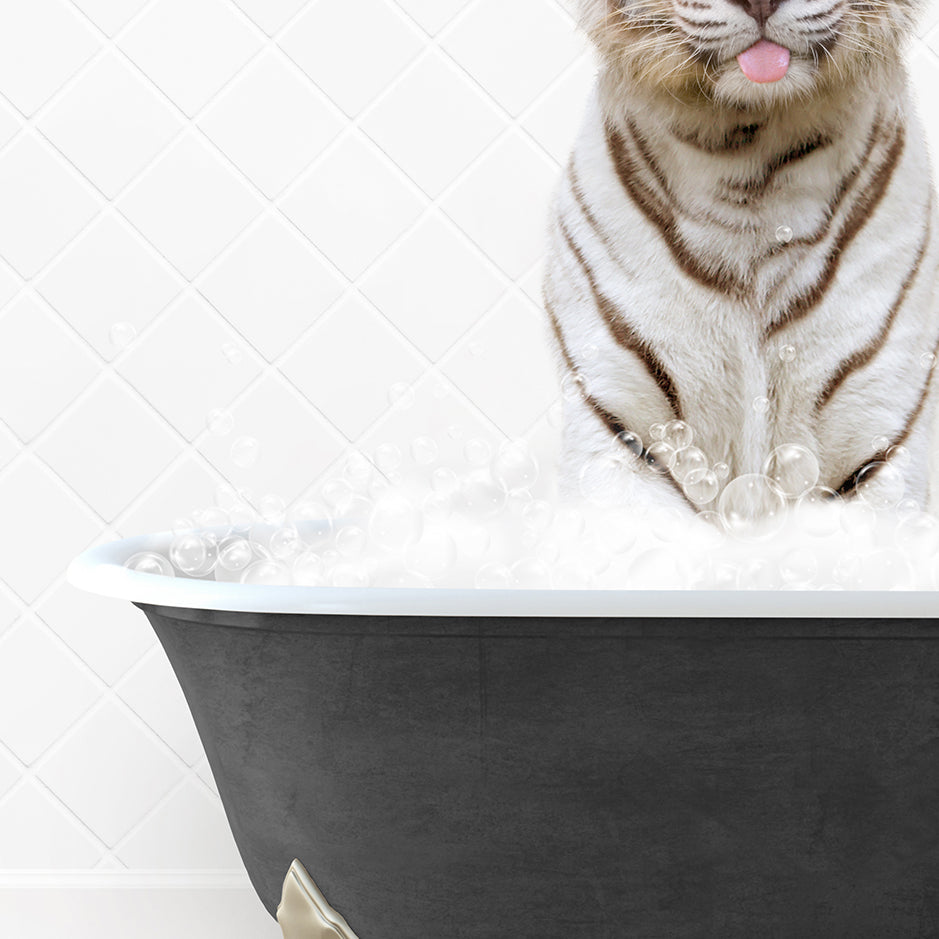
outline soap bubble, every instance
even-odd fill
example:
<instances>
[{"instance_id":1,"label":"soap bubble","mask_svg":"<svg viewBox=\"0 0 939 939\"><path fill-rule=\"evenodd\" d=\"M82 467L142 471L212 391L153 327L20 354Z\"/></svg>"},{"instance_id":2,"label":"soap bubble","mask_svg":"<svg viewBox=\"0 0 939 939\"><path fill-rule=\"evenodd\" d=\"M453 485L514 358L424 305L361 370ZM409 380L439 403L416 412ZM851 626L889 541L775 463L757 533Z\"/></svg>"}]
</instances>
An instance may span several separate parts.
<instances>
[{"instance_id":1,"label":"soap bubble","mask_svg":"<svg viewBox=\"0 0 939 939\"><path fill-rule=\"evenodd\" d=\"M233 462L238 466L242 468L248 468L256 464L260 455L260 445L257 439L250 436L242 436L237 438L233 443L230 450L230 455Z\"/></svg>"},{"instance_id":2,"label":"soap bubble","mask_svg":"<svg viewBox=\"0 0 939 939\"><path fill-rule=\"evenodd\" d=\"M684 491L689 500L698 506L705 505L713 501L717 496L720 487L718 479L714 472L706 468L694 469L686 475L683 484Z\"/></svg>"},{"instance_id":3,"label":"soap bubble","mask_svg":"<svg viewBox=\"0 0 939 939\"><path fill-rule=\"evenodd\" d=\"M210 507L194 513L193 518L196 527L202 529L212 529L218 537L222 537L230 532L232 527L229 513L217 507Z\"/></svg>"},{"instance_id":4,"label":"soap bubble","mask_svg":"<svg viewBox=\"0 0 939 939\"><path fill-rule=\"evenodd\" d=\"M603 507L623 504L628 498L628 487L624 482L622 461L617 454L604 452L591 456L584 464L580 472L578 485L581 496L590 504Z\"/></svg>"},{"instance_id":5,"label":"soap bubble","mask_svg":"<svg viewBox=\"0 0 939 939\"><path fill-rule=\"evenodd\" d=\"M186 575L193 577L204 577L212 571L217 561L217 547L208 539L198 532L188 532L176 536L171 543L169 558L175 568Z\"/></svg>"},{"instance_id":6,"label":"soap bubble","mask_svg":"<svg viewBox=\"0 0 939 939\"><path fill-rule=\"evenodd\" d=\"M504 487L499 484L486 474L468 478L461 487L459 494L459 499L463 510L473 517L480 519L491 518L499 514L507 502L507 493Z\"/></svg>"},{"instance_id":7,"label":"soap bubble","mask_svg":"<svg viewBox=\"0 0 939 939\"><path fill-rule=\"evenodd\" d=\"M526 506L533 501L533 497L530 491L526 488L517 488L507 491L506 505L506 509L509 515L514 516L522 516Z\"/></svg>"},{"instance_id":8,"label":"soap bubble","mask_svg":"<svg viewBox=\"0 0 939 939\"><path fill-rule=\"evenodd\" d=\"M320 555L313 551L307 550L294 558L292 566L292 577L295 584L305 586L322 586L326 581L326 574L327 570L326 563Z\"/></svg>"},{"instance_id":9,"label":"soap bubble","mask_svg":"<svg viewBox=\"0 0 939 939\"><path fill-rule=\"evenodd\" d=\"M719 481L723 481L728 479L730 475L730 466L725 462L716 462L713 467L713 472Z\"/></svg>"},{"instance_id":10,"label":"soap bubble","mask_svg":"<svg viewBox=\"0 0 939 939\"><path fill-rule=\"evenodd\" d=\"M154 552L137 552L124 562L124 566L131 570L142 573L171 577L175 576L173 565L163 556Z\"/></svg>"},{"instance_id":11,"label":"soap bubble","mask_svg":"<svg viewBox=\"0 0 939 939\"><path fill-rule=\"evenodd\" d=\"M788 552L782 559L780 566L780 573L783 579L787 583L804 587L809 586L818 574L818 561L813 553L805 549L795 549Z\"/></svg>"},{"instance_id":12,"label":"soap bubble","mask_svg":"<svg viewBox=\"0 0 939 939\"><path fill-rule=\"evenodd\" d=\"M898 522L895 531L896 544L903 553L913 558L922 558L934 556L939 552L939 522L932 516L920 513L913 515L909 515Z\"/></svg>"},{"instance_id":13,"label":"soap bubble","mask_svg":"<svg viewBox=\"0 0 939 939\"><path fill-rule=\"evenodd\" d=\"M368 534L373 543L379 547L389 551L399 551L418 541L423 531L423 519L419 510L410 500L399 494L392 493L377 502L368 523Z\"/></svg>"},{"instance_id":14,"label":"soap bubble","mask_svg":"<svg viewBox=\"0 0 939 939\"><path fill-rule=\"evenodd\" d=\"M929 352L921 354L919 361L921 366L924 370L929 371L933 369L936 363L936 354Z\"/></svg>"},{"instance_id":15,"label":"soap bubble","mask_svg":"<svg viewBox=\"0 0 939 939\"><path fill-rule=\"evenodd\" d=\"M335 477L326 481L320 489L320 496L332 512L337 515L346 514L346 507L355 495L354 490L347 480L340 477Z\"/></svg>"},{"instance_id":16,"label":"soap bubble","mask_svg":"<svg viewBox=\"0 0 939 939\"><path fill-rule=\"evenodd\" d=\"M781 225L776 228L775 235L777 242L781 244L788 244L793 240L794 234L793 229L789 226L785 225Z\"/></svg>"},{"instance_id":17,"label":"soap bubble","mask_svg":"<svg viewBox=\"0 0 939 939\"><path fill-rule=\"evenodd\" d=\"M137 338L137 329L132 323L126 322L117 322L112 325L109 332L109 341L115 348L121 350L129 346Z\"/></svg>"},{"instance_id":18,"label":"soap bubble","mask_svg":"<svg viewBox=\"0 0 939 939\"><path fill-rule=\"evenodd\" d=\"M613 445L617 446L637 455L642 453L644 448L642 440L638 435L628 430L625 430L618 433L613 439Z\"/></svg>"},{"instance_id":19,"label":"soap bubble","mask_svg":"<svg viewBox=\"0 0 939 939\"><path fill-rule=\"evenodd\" d=\"M276 559L283 561L290 559L299 554L303 547L303 543L297 528L292 525L283 525L272 532L268 544L271 555Z\"/></svg>"},{"instance_id":20,"label":"soap bubble","mask_svg":"<svg viewBox=\"0 0 939 939\"><path fill-rule=\"evenodd\" d=\"M293 509L290 514L291 521L296 525L302 536L307 542L314 543L322 541L330 537L333 531L333 524L331 512L323 503L313 500L304 500Z\"/></svg>"},{"instance_id":21,"label":"soap bubble","mask_svg":"<svg viewBox=\"0 0 939 939\"><path fill-rule=\"evenodd\" d=\"M343 557L349 558L361 555L365 550L369 537L363 529L355 525L347 525L339 529L335 537L336 548Z\"/></svg>"},{"instance_id":22,"label":"soap bubble","mask_svg":"<svg viewBox=\"0 0 939 939\"><path fill-rule=\"evenodd\" d=\"M353 451L346 456L343 471L343 477L350 481L360 489L365 488L372 476L374 468L370 460L362 453L358 451Z\"/></svg>"},{"instance_id":23,"label":"soap bubble","mask_svg":"<svg viewBox=\"0 0 939 939\"><path fill-rule=\"evenodd\" d=\"M534 499L525 506L522 512L523 519L526 525L540 536L548 530L554 518L554 507L546 500Z\"/></svg>"},{"instance_id":24,"label":"soap bubble","mask_svg":"<svg viewBox=\"0 0 939 939\"><path fill-rule=\"evenodd\" d=\"M706 456L699 448L687 445L684 449L679 449L675 456L672 472L677 482L684 483L692 473L699 471L708 471L709 464Z\"/></svg>"},{"instance_id":25,"label":"soap bubble","mask_svg":"<svg viewBox=\"0 0 939 939\"><path fill-rule=\"evenodd\" d=\"M781 347L778 354L781 361L785 363L790 363L796 358L797 352L796 347L790 344L786 344Z\"/></svg>"},{"instance_id":26,"label":"soap bubble","mask_svg":"<svg viewBox=\"0 0 939 939\"><path fill-rule=\"evenodd\" d=\"M505 488L509 490L532 486L537 480L539 471L538 464L531 452L529 446L523 441L509 441L501 444L498 451L491 464L491 471L493 478Z\"/></svg>"},{"instance_id":27,"label":"soap bubble","mask_svg":"<svg viewBox=\"0 0 939 939\"><path fill-rule=\"evenodd\" d=\"M578 401L582 399L586 392L586 379L581 373L576 372L569 372L562 378L561 385L561 392L563 397L569 401Z\"/></svg>"},{"instance_id":28,"label":"soap bubble","mask_svg":"<svg viewBox=\"0 0 939 939\"><path fill-rule=\"evenodd\" d=\"M445 527L437 525L425 527L422 537L408 549L407 560L409 569L432 580L440 578L452 570L457 560L457 549L453 538Z\"/></svg>"},{"instance_id":29,"label":"soap bubble","mask_svg":"<svg viewBox=\"0 0 939 939\"><path fill-rule=\"evenodd\" d=\"M250 526L254 521L256 517L256 512L248 502L239 500L232 505L228 511L229 519L233 527L238 528Z\"/></svg>"},{"instance_id":30,"label":"soap bubble","mask_svg":"<svg viewBox=\"0 0 939 939\"><path fill-rule=\"evenodd\" d=\"M399 448L395 445L386 443L378 446L375 451L374 456L374 462L378 469L387 476L392 477L400 468L403 462L403 457Z\"/></svg>"},{"instance_id":31,"label":"soap bubble","mask_svg":"<svg viewBox=\"0 0 939 939\"><path fill-rule=\"evenodd\" d=\"M907 447L899 445L888 447L885 456L888 463L893 467L900 470L906 469L910 466L912 459L912 455Z\"/></svg>"},{"instance_id":32,"label":"soap bubble","mask_svg":"<svg viewBox=\"0 0 939 939\"><path fill-rule=\"evenodd\" d=\"M490 463L492 456L492 449L488 441L481 438L471 438L466 443L464 447L464 455L468 463L474 466L486 466Z\"/></svg>"},{"instance_id":33,"label":"soap bubble","mask_svg":"<svg viewBox=\"0 0 939 939\"><path fill-rule=\"evenodd\" d=\"M421 510L427 520L433 520L440 521L445 519L453 512L453 496L450 494L445 494L434 491L427 494L423 499L421 503Z\"/></svg>"},{"instance_id":34,"label":"soap bubble","mask_svg":"<svg viewBox=\"0 0 939 939\"><path fill-rule=\"evenodd\" d=\"M726 530L733 535L744 540L762 540L773 536L780 528L784 521L785 499L775 487L774 483L763 475L747 474L738 477L727 484L719 500L718 509Z\"/></svg>"},{"instance_id":35,"label":"soap bubble","mask_svg":"<svg viewBox=\"0 0 939 939\"><path fill-rule=\"evenodd\" d=\"M206 427L213 435L221 437L227 436L234 429L234 418L230 411L222 409L213 409L208 414L206 420Z\"/></svg>"},{"instance_id":36,"label":"soap bubble","mask_svg":"<svg viewBox=\"0 0 939 939\"><path fill-rule=\"evenodd\" d=\"M432 464L437 460L439 453L438 445L434 439L426 436L422 436L414 439L411 444L411 453L414 460L418 465L425 466Z\"/></svg>"},{"instance_id":37,"label":"soap bubble","mask_svg":"<svg viewBox=\"0 0 939 939\"><path fill-rule=\"evenodd\" d=\"M653 423L649 429L649 436L652 441L657 441L664 440L666 435L666 425L663 423Z\"/></svg>"},{"instance_id":38,"label":"soap bubble","mask_svg":"<svg viewBox=\"0 0 939 939\"><path fill-rule=\"evenodd\" d=\"M263 559L253 563L242 572L241 583L249 585L290 585L292 581L291 571L286 565L269 559Z\"/></svg>"},{"instance_id":39,"label":"soap bubble","mask_svg":"<svg viewBox=\"0 0 939 939\"><path fill-rule=\"evenodd\" d=\"M586 530L586 519L583 512L575 506L561 505L556 509L551 530L558 539L565 543L577 542Z\"/></svg>"},{"instance_id":40,"label":"soap bubble","mask_svg":"<svg viewBox=\"0 0 939 939\"><path fill-rule=\"evenodd\" d=\"M266 522L273 525L277 525L282 523L286 517L286 504L282 498L273 494L266 494L259 499L258 504L258 511L262 519Z\"/></svg>"},{"instance_id":41,"label":"soap bubble","mask_svg":"<svg viewBox=\"0 0 939 939\"><path fill-rule=\"evenodd\" d=\"M823 537L834 534L841 526L841 512L842 500L836 492L828 487L814 486L799 497L797 504L799 515L799 524L810 536Z\"/></svg>"},{"instance_id":42,"label":"soap bubble","mask_svg":"<svg viewBox=\"0 0 939 939\"><path fill-rule=\"evenodd\" d=\"M877 515L875 509L867 503L855 501L843 504L840 520L843 531L851 537L862 538L868 535L873 531L877 521Z\"/></svg>"},{"instance_id":43,"label":"soap bubble","mask_svg":"<svg viewBox=\"0 0 939 939\"><path fill-rule=\"evenodd\" d=\"M758 396L753 399L752 404L753 410L758 414L763 415L769 410L770 402L768 398L764 396Z\"/></svg>"},{"instance_id":44,"label":"soap bubble","mask_svg":"<svg viewBox=\"0 0 939 939\"><path fill-rule=\"evenodd\" d=\"M663 440L658 440L650 445L647 449L647 456L650 458L649 465L654 471L664 475L671 471L675 463L676 457L676 453L673 447L667 442Z\"/></svg>"},{"instance_id":45,"label":"soap bubble","mask_svg":"<svg viewBox=\"0 0 939 939\"><path fill-rule=\"evenodd\" d=\"M663 440L667 441L677 452L692 445L694 434L692 429L686 422L679 420L673 420L665 425Z\"/></svg>"},{"instance_id":46,"label":"soap bubble","mask_svg":"<svg viewBox=\"0 0 939 939\"><path fill-rule=\"evenodd\" d=\"M224 570L232 573L244 570L254 559L254 554L250 543L244 537L232 537L222 542L219 547L218 560L218 566Z\"/></svg>"},{"instance_id":47,"label":"soap bubble","mask_svg":"<svg viewBox=\"0 0 939 939\"><path fill-rule=\"evenodd\" d=\"M774 449L764 463L763 472L783 495L793 498L797 498L814 487L818 481L820 473L819 463L815 455L805 447L793 444L785 444Z\"/></svg>"},{"instance_id":48,"label":"soap bubble","mask_svg":"<svg viewBox=\"0 0 939 939\"><path fill-rule=\"evenodd\" d=\"M489 550L492 541L490 529L486 525L461 517L456 520L455 524L451 524L450 529L455 542L459 547L460 559L477 562L484 558Z\"/></svg>"},{"instance_id":49,"label":"soap bubble","mask_svg":"<svg viewBox=\"0 0 939 939\"><path fill-rule=\"evenodd\" d=\"M452 496L459 490L460 484L460 480L456 473L448 467L438 467L433 472L431 478L431 484L435 493L442 496Z\"/></svg>"},{"instance_id":50,"label":"soap bubble","mask_svg":"<svg viewBox=\"0 0 939 939\"><path fill-rule=\"evenodd\" d=\"M877 453L885 453L892 443L890 438L884 435L878 435L873 437L871 443L873 450Z\"/></svg>"},{"instance_id":51,"label":"soap bubble","mask_svg":"<svg viewBox=\"0 0 939 939\"><path fill-rule=\"evenodd\" d=\"M905 481L901 470L887 462L873 462L864 467L858 474L854 489L859 499L873 508L878 510L892 508L904 497Z\"/></svg>"}]
</instances>

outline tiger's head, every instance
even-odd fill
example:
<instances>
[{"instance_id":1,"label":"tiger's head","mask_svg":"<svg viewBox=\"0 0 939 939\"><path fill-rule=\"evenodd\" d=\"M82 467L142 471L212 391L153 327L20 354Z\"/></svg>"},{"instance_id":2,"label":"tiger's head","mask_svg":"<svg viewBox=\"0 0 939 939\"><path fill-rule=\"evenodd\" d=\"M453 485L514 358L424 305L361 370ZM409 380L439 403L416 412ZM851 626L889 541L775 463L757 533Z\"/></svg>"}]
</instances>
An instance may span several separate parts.
<instances>
[{"instance_id":1,"label":"tiger's head","mask_svg":"<svg viewBox=\"0 0 939 939\"><path fill-rule=\"evenodd\" d=\"M912 34L924 0L580 0L585 25L609 67L630 81L690 103L711 103L746 109L782 105L872 81L886 67L896 67L904 41Z\"/></svg>"}]
</instances>

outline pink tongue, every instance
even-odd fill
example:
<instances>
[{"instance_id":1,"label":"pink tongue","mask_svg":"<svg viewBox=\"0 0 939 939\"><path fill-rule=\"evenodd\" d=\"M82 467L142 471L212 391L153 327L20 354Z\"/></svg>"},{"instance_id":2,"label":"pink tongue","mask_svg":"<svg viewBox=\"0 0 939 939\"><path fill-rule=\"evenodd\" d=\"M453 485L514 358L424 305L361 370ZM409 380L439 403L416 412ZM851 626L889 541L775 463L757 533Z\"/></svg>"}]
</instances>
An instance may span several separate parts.
<instances>
[{"instance_id":1,"label":"pink tongue","mask_svg":"<svg viewBox=\"0 0 939 939\"><path fill-rule=\"evenodd\" d=\"M790 59L790 50L765 39L762 39L737 56L737 60L745 76L751 81L761 83L775 82L784 77L788 70Z\"/></svg>"}]
</instances>

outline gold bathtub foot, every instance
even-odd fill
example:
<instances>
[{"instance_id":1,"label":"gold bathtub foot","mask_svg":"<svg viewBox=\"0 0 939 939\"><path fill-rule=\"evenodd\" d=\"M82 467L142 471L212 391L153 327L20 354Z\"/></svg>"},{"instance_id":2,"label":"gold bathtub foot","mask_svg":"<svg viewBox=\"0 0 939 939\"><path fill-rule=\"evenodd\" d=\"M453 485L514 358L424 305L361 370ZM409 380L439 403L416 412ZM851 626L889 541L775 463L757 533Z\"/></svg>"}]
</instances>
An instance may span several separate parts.
<instances>
[{"instance_id":1,"label":"gold bathtub foot","mask_svg":"<svg viewBox=\"0 0 939 939\"><path fill-rule=\"evenodd\" d=\"M277 919L283 931L284 939L357 939L343 917L330 906L323 895L299 860L293 860L284 882L281 902L277 909Z\"/></svg>"}]
</instances>

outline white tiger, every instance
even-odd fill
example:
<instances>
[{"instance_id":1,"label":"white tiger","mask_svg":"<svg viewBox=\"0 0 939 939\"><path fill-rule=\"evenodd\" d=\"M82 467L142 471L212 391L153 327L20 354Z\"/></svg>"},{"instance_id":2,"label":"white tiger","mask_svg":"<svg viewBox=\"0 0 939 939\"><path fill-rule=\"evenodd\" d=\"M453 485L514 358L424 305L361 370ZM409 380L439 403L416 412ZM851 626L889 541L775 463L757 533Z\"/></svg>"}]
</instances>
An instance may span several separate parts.
<instances>
[{"instance_id":1,"label":"white tiger","mask_svg":"<svg viewBox=\"0 0 939 939\"><path fill-rule=\"evenodd\" d=\"M927 506L932 426L939 388L931 366L939 349L939 226L923 132L910 102L902 51L918 12L916 0L582 0L583 21L602 54L597 86L554 206L544 297L566 383L561 491L606 487L633 502L702 511L716 506L704 485L691 494L674 450L660 443L650 456L650 426L683 420L709 464L727 463L731 477L760 473L769 454L781 444L798 444L814 452L822 470L817 484L851 498L859 479L895 502L896 466L904 467L907 497ZM890 471L883 471L888 452L896 458ZM596 460L613 448L617 460Z\"/></svg>"}]
</instances>

